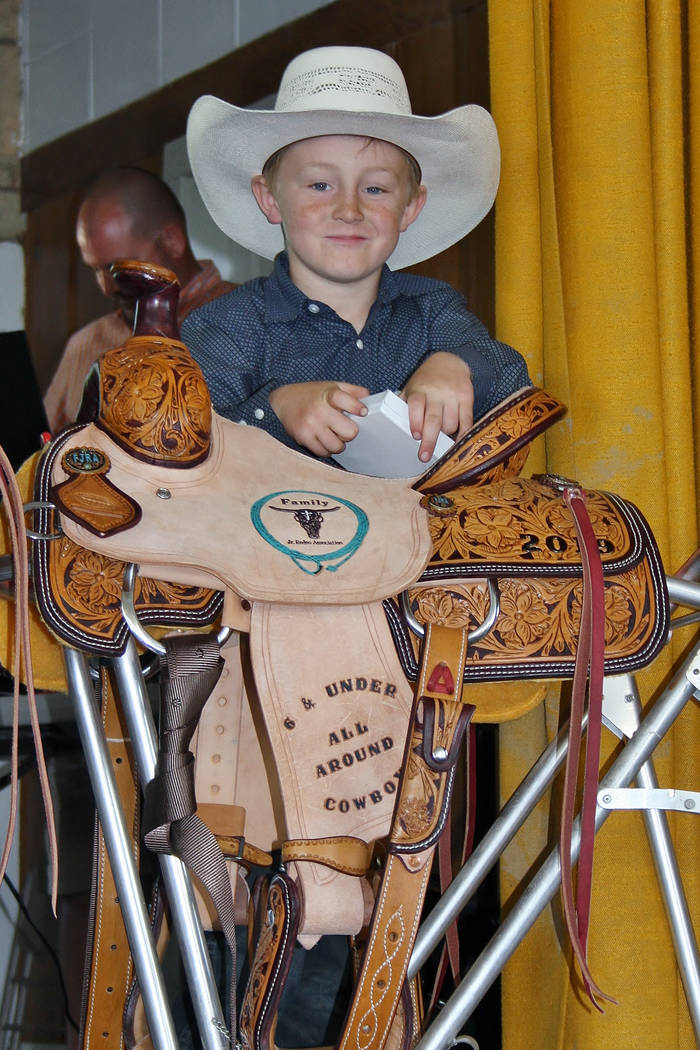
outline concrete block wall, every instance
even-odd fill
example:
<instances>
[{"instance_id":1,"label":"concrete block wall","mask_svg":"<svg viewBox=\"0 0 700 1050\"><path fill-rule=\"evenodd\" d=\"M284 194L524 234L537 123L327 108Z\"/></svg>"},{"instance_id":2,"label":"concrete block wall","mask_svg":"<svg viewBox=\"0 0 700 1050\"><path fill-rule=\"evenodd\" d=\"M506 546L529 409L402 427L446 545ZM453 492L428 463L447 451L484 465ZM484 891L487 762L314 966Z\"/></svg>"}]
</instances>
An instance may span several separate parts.
<instances>
[{"instance_id":1,"label":"concrete block wall","mask_svg":"<svg viewBox=\"0 0 700 1050\"><path fill-rule=\"evenodd\" d=\"M23 253L21 245L15 241L3 240L0 243L0 287L2 291L0 295L0 333L20 331L24 328L24 268Z\"/></svg>"},{"instance_id":2,"label":"concrete block wall","mask_svg":"<svg viewBox=\"0 0 700 1050\"><path fill-rule=\"evenodd\" d=\"M121 107L214 60L257 37L325 4L328 0L3 0L0 10L21 4L23 100L23 150L24 154L65 133Z\"/></svg>"},{"instance_id":3,"label":"concrete block wall","mask_svg":"<svg viewBox=\"0 0 700 1050\"><path fill-rule=\"evenodd\" d=\"M0 132L0 242L12 241L21 236L25 226L24 219L20 212L20 164L21 120L21 75L20 16L21 0L1 0L0 5Z\"/></svg>"}]
</instances>

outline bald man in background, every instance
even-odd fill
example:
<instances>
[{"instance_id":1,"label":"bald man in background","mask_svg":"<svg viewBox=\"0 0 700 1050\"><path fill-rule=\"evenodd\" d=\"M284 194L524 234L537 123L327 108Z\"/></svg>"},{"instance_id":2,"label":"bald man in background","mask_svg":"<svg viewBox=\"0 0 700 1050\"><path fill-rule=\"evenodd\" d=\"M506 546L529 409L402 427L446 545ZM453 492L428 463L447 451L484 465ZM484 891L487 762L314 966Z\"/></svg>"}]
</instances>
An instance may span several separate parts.
<instances>
[{"instance_id":1,"label":"bald man in background","mask_svg":"<svg viewBox=\"0 0 700 1050\"><path fill-rule=\"evenodd\" d=\"M177 319L180 324L190 311L231 290L235 285L223 280L212 261L195 259L189 242L184 213L176 197L162 180L150 172L139 168L121 167L102 172L89 187L79 209L76 226L76 238L83 260L93 271L103 295L112 299L115 308L109 313L89 323L71 336L43 400L49 425L53 433L75 419L81 402L84 381L93 363L106 351L122 344L131 335L134 301L121 297L109 271L110 264L119 259L137 259L167 267L175 273L180 284Z\"/></svg>"}]
</instances>

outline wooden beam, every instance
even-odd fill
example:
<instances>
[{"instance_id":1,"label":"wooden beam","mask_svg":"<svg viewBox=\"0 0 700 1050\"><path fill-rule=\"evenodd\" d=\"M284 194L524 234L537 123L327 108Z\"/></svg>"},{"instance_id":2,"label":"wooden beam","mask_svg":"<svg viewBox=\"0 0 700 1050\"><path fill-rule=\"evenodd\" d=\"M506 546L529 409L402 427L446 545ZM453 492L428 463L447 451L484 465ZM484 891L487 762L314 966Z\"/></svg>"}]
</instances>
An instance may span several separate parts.
<instances>
[{"instance_id":1,"label":"wooden beam","mask_svg":"<svg viewBox=\"0 0 700 1050\"><path fill-rule=\"evenodd\" d=\"M78 189L104 168L118 164L137 164L158 151L164 144L184 135L188 112L198 96L210 93L245 107L274 93L285 66L295 55L308 48L337 43L374 47L391 52L393 43L419 30L452 19L459 13L484 6L484 0L374 0L370 3L360 3L356 0L337 0L330 4L273 31L207 65L126 106L35 149L22 158L22 210L30 212L58 194Z\"/></svg>"}]
</instances>

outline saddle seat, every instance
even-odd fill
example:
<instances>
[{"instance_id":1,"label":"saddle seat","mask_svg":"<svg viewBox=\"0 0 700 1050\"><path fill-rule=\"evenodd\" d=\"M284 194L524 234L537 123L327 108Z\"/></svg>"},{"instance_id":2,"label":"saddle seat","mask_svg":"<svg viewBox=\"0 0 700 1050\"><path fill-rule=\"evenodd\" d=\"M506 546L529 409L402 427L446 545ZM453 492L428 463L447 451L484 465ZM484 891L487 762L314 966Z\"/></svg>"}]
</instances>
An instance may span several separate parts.
<instances>
[{"instance_id":1,"label":"saddle seat","mask_svg":"<svg viewBox=\"0 0 700 1050\"><path fill-rule=\"evenodd\" d=\"M71 436L55 466L53 498L63 513L62 530L76 544L123 561L139 560L142 575L231 592L247 600L297 604L351 604L376 601L400 592L421 575L433 549L420 495L402 483L348 474L285 448L264 432L225 420L213 413L208 458L188 469L140 463L97 424L89 424ZM117 496L112 490L127 494L139 509L130 524L113 526ZM98 461L110 485L93 494L94 472L77 473L73 463ZM85 478L85 491L75 489Z\"/></svg>"}]
</instances>

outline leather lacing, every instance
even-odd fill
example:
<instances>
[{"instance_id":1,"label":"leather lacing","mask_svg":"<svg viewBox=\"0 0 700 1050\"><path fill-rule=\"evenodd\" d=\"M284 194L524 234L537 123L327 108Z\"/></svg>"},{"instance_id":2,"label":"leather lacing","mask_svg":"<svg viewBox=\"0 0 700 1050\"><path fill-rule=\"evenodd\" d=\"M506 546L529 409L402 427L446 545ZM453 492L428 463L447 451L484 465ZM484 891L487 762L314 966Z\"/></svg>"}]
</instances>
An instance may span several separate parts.
<instances>
[{"instance_id":1,"label":"leather lacing","mask_svg":"<svg viewBox=\"0 0 700 1050\"><path fill-rule=\"evenodd\" d=\"M26 687L27 703L37 761L37 766L47 826L51 874L51 900L54 916L57 910L58 880L58 850L53 806L36 702L32 665L29 620L29 566L26 529L22 498L13 469L4 451L0 446L0 488L9 530L13 564L15 617L14 634L14 675L11 768L11 795L9 821L0 864L0 883L4 879L16 828L18 795L18 758L20 691L20 678L23 668Z\"/></svg>"}]
</instances>

